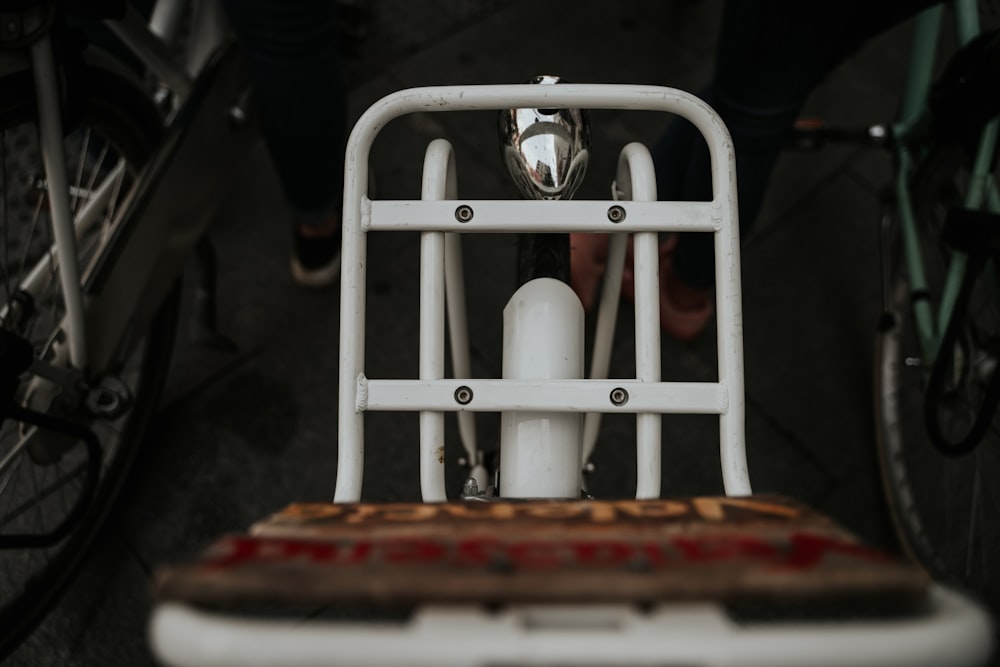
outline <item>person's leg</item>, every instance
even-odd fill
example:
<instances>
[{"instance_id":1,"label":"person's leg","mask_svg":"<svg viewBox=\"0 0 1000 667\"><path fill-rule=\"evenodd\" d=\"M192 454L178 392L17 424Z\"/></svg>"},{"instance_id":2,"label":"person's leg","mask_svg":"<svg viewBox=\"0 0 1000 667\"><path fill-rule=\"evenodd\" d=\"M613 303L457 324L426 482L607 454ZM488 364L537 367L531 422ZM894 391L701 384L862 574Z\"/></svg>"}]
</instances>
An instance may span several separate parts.
<instances>
[{"instance_id":1,"label":"person's leg","mask_svg":"<svg viewBox=\"0 0 1000 667\"><path fill-rule=\"evenodd\" d=\"M345 127L345 94L338 51L336 4L330 0L225 0L226 10L246 57L254 102L260 114L261 129L287 201L293 211L296 251L293 261L293 273L299 281L308 284L328 283L336 278L342 204Z\"/></svg>"},{"instance_id":2,"label":"person's leg","mask_svg":"<svg viewBox=\"0 0 1000 667\"><path fill-rule=\"evenodd\" d=\"M773 169L803 104L818 82L832 69L868 39L931 4L931 0L901 0L871 4L855 0L842 2L825 13L805 3L780 0L726 2L721 21L713 80L702 95L719 114L732 135L736 161L739 223L743 237L751 228L762 205ZM652 150L656 170L659 199L710 200L712 191L707 145L691 124L677 119ZM714 255L711 234L683 234L664 272L665 301L677 311L705 312L714 280Z\"/></svg>"}]
</instances>

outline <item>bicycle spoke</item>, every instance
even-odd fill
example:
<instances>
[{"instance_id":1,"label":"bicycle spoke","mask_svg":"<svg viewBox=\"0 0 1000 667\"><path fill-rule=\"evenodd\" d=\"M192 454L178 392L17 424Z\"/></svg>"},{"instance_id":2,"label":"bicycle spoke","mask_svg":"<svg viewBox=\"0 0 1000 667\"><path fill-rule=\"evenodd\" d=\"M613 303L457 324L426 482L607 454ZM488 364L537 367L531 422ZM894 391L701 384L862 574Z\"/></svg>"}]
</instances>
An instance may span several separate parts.
<instances>
[{"instance_id":1,"label":"bicycle spoke","mask_svg":"<svg viewBox=\"0 0 1000 667\"><path fill-rule=\"evenodd\" d=\"M103 237L105 241L110 234L112 220L116 211L116 205L119 200L119 195L123 186L125 178L125 171L121 170L115 180L113 192L107 211L105 218L104 233Z\"/></svg>"},{"instance_id":2,"label":"bicycle spoke","mask_svg":"<svg viewBox=\"0 0 1000 667\"><path fill-rule=\"evenodd\" d=\"M2 217L3 241L3 262L0 268L0 279L2 279L7 303L11 303L13 292L11 286L11 279L8 272L10 244L9 235L9 209L8 198L9 186L7 178L7 134L4 130L0 135L0 182L3 188Z\"/></svg>"},{"instance_id":3,"label":"bicycle spoke","mask_svg":"<svg viewBox=\"0 0 1000 667\"><path fill-rule=\"evenodd\" d=\"M9 493L5 494L6 501L5 502L7 510L0 515L0 530L6 527L7 519L12 514L10 510L12 501L12 498L16 497L18 482L21 478L19 474L16 474L21 465L22 459L19 458L4 483L4 488L5 492L13 479L13 486L9 489Z\"/></svg>"},{"instance_id":4,"label":"bicycle spoke","mask_svg":"<svg viewBox=\"0 0 1000 667\"><path fill-rule=\"evenodd\" d=\"M90 131L85 132L77 163L76 174L73 182L73 186L70 187L71 201L70 211L75 214L79 204L80 198L80 187L83 180L83 171L85 167L86 157L89 149Z\"/></svg>"},{"instance_id":5,"label":"bicycle spoke","mask_svg":"<svg viewBox=\"0 0 1000 667\"><path fill-rule=\"evenodd\" d=\"M24 248L19 263L17 274L19 276L24 276L29 262L31 261L31 254L32 246L31 239L35 238L35 233L38 228L39 221L42 208L42 199L36 205L31 225L26 236L22 241L24 242ZM53 254L50 260L50 264L54 267L55 259Z\"/></svg>"},{"instance_id":6,"label":"bicycle spoke","mask_svg":"<svg viewBox=\"0 0 1000 667\"><path fill-rule=\"evenodd\" d=\"M31 239L35 238L36 231L38 230L39 223L46 198L46 194L41 194L35 204L31 225L26 236L23 240L25 244L24 250L18 268L17 275L21 276L25 275L30 258L32 247Z\"/></svg>"},{"instance_id":7,"label":"bicycle spoke","mask_svg":"<svg viewBox=\"0 0 1000 667\"><path fill-rule=\"evenodd\" d=\"M56 488L58 491L58 496L61 506L62 512L59 516L69 516L70 510L72 506L67 497L66 492L66 483L59 483ZM61 459L54 464L55 476L56 480L66 479L64 476L64 470Z\"/></svg>"},{"instance_id":8,"label":"bicycle spoke","mask_svg":"<svg viewBox=\"0 0 1000 667\"><path fill-rule=\"evenodd\" d=\"M37 498L39 494L38 483L35 466L30 466L29 469L31 472L30 477L32 488L32 496ZM43 525L42 521L41 506L38 502L33 504L36 520L36 526L40 526ZM29 510L25 509L25 513Z\"/></svg>"},{"instance_id":9,"label":"bicycle spoke","mask_svg":"<svg viewBox=\"0 0 1000 667\"><path fill-rule=\"evenodd\" d=\"M55 514L60 517L68 515L72 507L72 503L66 502L65 493L67 486L74 483L80 485L82 479L86 473L86 462L84 461L64 473L60 472L60 466L54 463L51 467L58 472L52 482L45 481L40 487L36 473L44 467L28 464L32 470L31 478L33 486L31 498L12 508L1 518L14 519L27 516L31 511L35 512L38 519L37 523L39 527L47 525L41 513L45 500L54 499L58 495L63 502L62 512Z\"/></svg>"}]
</instances>

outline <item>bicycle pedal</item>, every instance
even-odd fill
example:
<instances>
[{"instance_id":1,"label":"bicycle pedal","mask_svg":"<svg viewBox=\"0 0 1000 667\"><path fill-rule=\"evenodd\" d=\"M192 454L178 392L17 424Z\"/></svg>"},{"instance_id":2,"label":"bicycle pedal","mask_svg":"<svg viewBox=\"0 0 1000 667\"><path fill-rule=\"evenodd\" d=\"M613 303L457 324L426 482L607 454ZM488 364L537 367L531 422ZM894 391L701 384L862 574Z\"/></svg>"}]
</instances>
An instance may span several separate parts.
<instances>
[{"instance_id":1,"label":"bicycle pedal","mask_svg":"<svg viewBox=\"0 0 1000 667\"><path fill-rule=\"evenodd\" d=\"M832 521L797 503L775 495L749 498L709 497L640 501L550 501L408 504L295 504L253 526L248 534L223 537L194 562L160 571L155 589L161 601L181 601L210 607L231 605L306 608L316 605L397 607L433 603L490 603L652 604L671 601L766 602L769 607L836 604L864 608L875 602L917 603L926 593L929 581L919 568L864 545Z\"/></svg>"}]
</instances>

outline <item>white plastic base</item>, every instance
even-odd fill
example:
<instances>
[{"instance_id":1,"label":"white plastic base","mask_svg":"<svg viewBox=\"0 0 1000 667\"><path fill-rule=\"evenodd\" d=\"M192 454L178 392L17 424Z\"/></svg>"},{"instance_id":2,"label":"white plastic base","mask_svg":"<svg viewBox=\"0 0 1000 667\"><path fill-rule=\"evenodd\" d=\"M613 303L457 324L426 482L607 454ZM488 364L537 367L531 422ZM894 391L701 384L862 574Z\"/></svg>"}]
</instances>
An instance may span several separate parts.
<instances>
[{"instance_id":1,"label":"white plastic base","mask_svg":"<svg viewBox=\"0 0 1000 667\"><path fill-rule=\"evenodd\" d=\"M178 605L158 606L151 625L152 644L158 659L172 666L250 667L260 665L384 667L486 667L491 665L578 666L635 665L802 667L815 665L928 667L984 665L990 656L993 636L987 615L948 589L934 589L929 612L921 617L886 621L761 623L743 625L733 622L719 608L709 604L670 605L643 612L628 606L571 607L514 607L493 613L476 607L424 608L405 624L266 622L211 615Z\"/></svg>"}]
</instances>

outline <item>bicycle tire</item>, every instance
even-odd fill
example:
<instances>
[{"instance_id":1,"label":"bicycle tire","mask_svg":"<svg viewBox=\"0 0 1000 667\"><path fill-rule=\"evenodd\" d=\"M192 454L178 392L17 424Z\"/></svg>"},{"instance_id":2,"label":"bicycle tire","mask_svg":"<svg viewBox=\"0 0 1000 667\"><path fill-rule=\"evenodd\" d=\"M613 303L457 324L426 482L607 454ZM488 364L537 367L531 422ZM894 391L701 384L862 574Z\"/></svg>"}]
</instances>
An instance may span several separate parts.
<instances>
[{"instance_id":1,"label":"bicycle tire","mask_svg":"<svg viewBox=\"0 0 1000 667\"><path fill-rule=\"evenodd\" d=\"M957 146L935 148L913 178L914 209L929 289L927 294L913 294L902 266L892 270L885 301L889 310L884 316L876 341L875 395L878 455L887 502L902 548L934 577L962 589L994 609L1000 609L1000 491L988 485L988 473L1000 470L1000 418L995 414L983 440L969 454L949 457L932 444L925 429L924 408L926 389L933 360L923 359L917 349L915 325L911 305L915 299L928 298L933 306L938 303L949 249L943 244L940 234L946 209L954 203L964 188L968 160ZM948 425L967 430L978 395L1000 357L1000 286L994 266L981 274L955 349L956 359L941 401L934 409L947 411Z\"/></svg>"},{"instance_id":2,"label":"bicycle tire","mask_svg":"<svg viewBox=\"0 0 1000 667\"><path fill-rule=\"evenodd\" d=\"M109 390L117 397L128 399L123 413L99 415L83 409L83 399L58 390L50 401L37 399L41 383L22 378L15 396L17 403L92 430L100 439L100 472L89 501L81 503L83 485L80 470L88 463L76 437L56 437L49 431L35 430L29 443L0 474L0 540L5 535L43 535L63 523L67 533L53 546L17 548L10 539L0 551L0 659L12 651L41 621L72 582L102 526L135 459L138 446L165 383L178 315L180 292L176 287L158 310L147 332L139 333L109 368L86 369L87 381L117 379L126 389ZM113 187L108 205L100 208L94 228L79 234L85 298L90 285L100 282L96 272L114 270L113 263L99 261L106 249L115 206L125 198L138 170L158 145L163 132L162 118L146 94L129 80L109 70L89 66L72 74L85 77L67 97L64 121L71 192L76 201L85 202L107 178ZM0 81L0 178L3 234L0 240L0 300L8 307L18 299L12 287L32 268L38 266L51 243L47 227L46 184L36 182L42 171L37 146L37 108L31 79L23 72ZM62 308L56 279L27 308L6 309L1 325L31 343L36 355L49 354L59 343ZM0 430L0 460L30 430L8 418ZM110 165L125 164L120 173Z\"/></svg>"}]
</instances>

